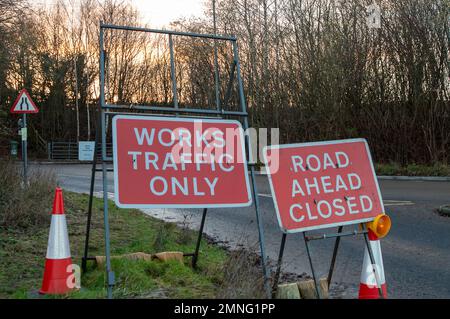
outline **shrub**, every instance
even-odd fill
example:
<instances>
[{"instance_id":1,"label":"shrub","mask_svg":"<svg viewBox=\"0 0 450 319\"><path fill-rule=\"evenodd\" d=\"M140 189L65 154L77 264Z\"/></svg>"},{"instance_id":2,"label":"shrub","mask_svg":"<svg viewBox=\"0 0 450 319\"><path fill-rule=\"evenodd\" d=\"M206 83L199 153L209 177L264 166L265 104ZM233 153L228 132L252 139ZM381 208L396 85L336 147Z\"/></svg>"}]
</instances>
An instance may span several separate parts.
<instances>
[{"instance_id":1,"label":"shrub","mask_svg":"<svg viewBox=\"0 0 450 319\"><path fill-rule=\"evenodd\" d=\"M19 165L15 162L2 160L0 163L0 227L11 229L28 230L44 225L48 224L49 218L48 218L53 201L54 189L56 185L56 180L54 174L37 169L30 169L28 176L28 185L24 185L22 179L22 173Z\"/></svg>"},{"instance_id":2,"label":"shrub","mask_svg":"<svg viewBox=\"0 0 450 319\"><path fill-rule=\"evenodd\" d=\"M266 298L264 286L264 280L261 263L260 256L243 249L238 249L240 250L231 251L222 268L223 275L223 279L217 292L217 298L232 299L257 299Z\"/></svg>"}]
</instances>

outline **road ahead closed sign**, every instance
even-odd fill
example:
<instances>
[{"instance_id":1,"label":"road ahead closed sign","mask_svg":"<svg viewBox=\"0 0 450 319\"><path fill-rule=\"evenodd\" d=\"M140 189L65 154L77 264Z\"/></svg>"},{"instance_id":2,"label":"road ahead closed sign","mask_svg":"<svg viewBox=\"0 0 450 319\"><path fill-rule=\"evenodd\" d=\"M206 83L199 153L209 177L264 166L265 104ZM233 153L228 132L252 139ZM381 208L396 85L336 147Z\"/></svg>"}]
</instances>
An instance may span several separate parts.
<instances>
[{"instance_id":1,"label":"road ahead closed sign","mask_svg":"<svg viewBox=\"0 0 450 319\"><path fill-rule=\"evenodd\" d=\"M242 127L238 121L134 116L120 115L113 118L113 138L115 202L119 207L130 208L193 208L249 206L251 201Z\"/></svg>"},{"instance_id":2,"label":"road ahead closed sign","mask_svg":"<svg viewBox=\"0 0 450 319\"><path fill-rule=\"evenodd\" d=\"M365 139L344 140L310 143L273 146L266 148L264 152L266 162L268 166L269 180L280 227L284 232L291 233L369 221L378 215L384 213L384 208L369 149Z\"/></svg>"}]
</instances>

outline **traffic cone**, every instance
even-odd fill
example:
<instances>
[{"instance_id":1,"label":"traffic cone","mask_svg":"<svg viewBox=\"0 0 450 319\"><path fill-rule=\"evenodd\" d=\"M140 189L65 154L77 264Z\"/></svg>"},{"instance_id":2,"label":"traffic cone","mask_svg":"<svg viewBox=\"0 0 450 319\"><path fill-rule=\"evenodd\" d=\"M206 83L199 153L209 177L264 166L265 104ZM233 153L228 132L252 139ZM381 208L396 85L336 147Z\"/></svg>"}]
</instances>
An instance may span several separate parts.
<instances>
[{"instance_id":1,"label":"traffic cone","mask_svg":"<svg viewBox=\"0 0 450 319\"><path fill-rule=\"evenodd\" d=\"M50 230L46 258L45 267L42 285L40 292L42 294L65 294L69 292L73 289L74 285L70 276L72 276L72 264L65 213L64 212L64 204L63 200L62 189L57 187L55 192L55 196L53 205L51 225Z\"/></svg>"},{"instance_id":2,"label":"traffic cone","mask_svg":"<svg viewBox=\"0 0 450 319\"><path fill-rule=\"evenodd\" d=\"M383 298L387 298L387 288L385 278L381 248L380 241L376 234L370 229L368 231L369 243L371 247L374 257L375 264L376 274L374 273L367 247L366 245L365 251L362 272L361 276L359 294L359 299L380 299L379 287L381 286Z\"/></svg>"}]
</instances>

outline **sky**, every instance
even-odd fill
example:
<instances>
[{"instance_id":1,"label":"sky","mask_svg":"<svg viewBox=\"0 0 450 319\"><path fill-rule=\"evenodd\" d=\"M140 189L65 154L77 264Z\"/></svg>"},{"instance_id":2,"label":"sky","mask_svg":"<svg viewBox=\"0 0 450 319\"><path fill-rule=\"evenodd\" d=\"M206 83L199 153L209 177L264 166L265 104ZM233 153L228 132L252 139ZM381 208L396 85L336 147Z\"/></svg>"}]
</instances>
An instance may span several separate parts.
<instances>
[{"instance_id":1,"label":"sky","mask_svg":"<svg viewBox=\"0 0 450 319\"><path fill-rule=\"evenodd\" d=\"M134 0L132 1L141 12L144 22L148 22L151 27L162 27L163 25L167 25L172 21L176 20L181 17L198 16L202 16L203 14L205 0Z\"/></svg>"},{"instance_id":2,"label":"sky","mask_svg":"<svg viewBox=\"0 0 450 319\"><path fill-rule=\"evenodd\" d=\"M129 0L140 12L144 23L148 23L152 28L160 28L164 26L168 26L169 23L182 17L203 16L204 6L205 2L212 6L212 0ZM36 5L50 5L56 1L54 0L35 0L31 2Z\"/></svg>"}]
</instances>

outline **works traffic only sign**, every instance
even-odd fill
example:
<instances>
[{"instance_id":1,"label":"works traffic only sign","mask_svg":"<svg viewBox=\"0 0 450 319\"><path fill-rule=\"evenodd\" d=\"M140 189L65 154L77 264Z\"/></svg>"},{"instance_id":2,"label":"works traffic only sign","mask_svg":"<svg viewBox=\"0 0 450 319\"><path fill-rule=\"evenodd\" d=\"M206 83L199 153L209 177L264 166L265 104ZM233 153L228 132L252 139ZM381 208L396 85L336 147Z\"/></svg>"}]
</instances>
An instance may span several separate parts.
<instances>
[{"instance_id":1,"label":"works traffic only sign","mask_svg":"<svg viewBox=\"0 0 450 319\"><path fill-rule=\"evenodd\" d=\"M365 139L351 139L345 140L271 146L265 148L264 155L268 168L269 180L280 228L286 233L301 232L311 230L364 222L372 220L378 215L384 213L384 209L381 195L368 146Z\"/></svg>"},{"instance_id":2,"label":"works traffic only sign","mask_svg":"<svg viewBox=\"0 0 450 319\"><path fill-rule=\"evenodd\" d=\"M22 89L19 93L19 94L12 106L10 110L11 113L17 113L21 114L26 113L37 113L40 111L39 110L31 98L29 94L26 89Z\"/></svg>"},{"instance_id":3,"label":"works traffic only sign","mask_svg":"<svg viewBox=\"0 0 450 319\"><path fill-rule=\"evenodd\" d=\"M177 118L119 115L112 119L115 202L119 207L128 208L195 208L247 206L251 204L251 199L242 126L238 121L225 120Z\"/></svg>"}]
</instances>

